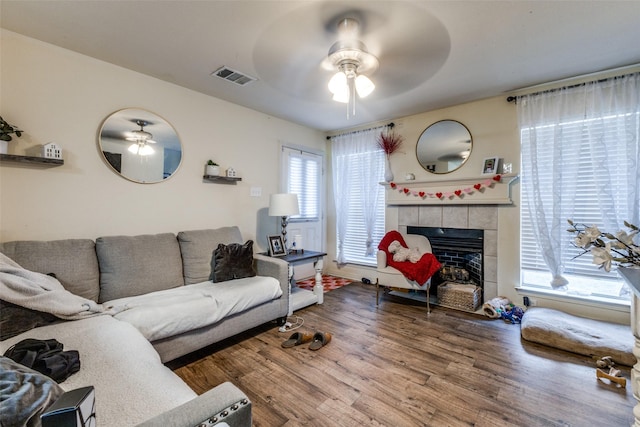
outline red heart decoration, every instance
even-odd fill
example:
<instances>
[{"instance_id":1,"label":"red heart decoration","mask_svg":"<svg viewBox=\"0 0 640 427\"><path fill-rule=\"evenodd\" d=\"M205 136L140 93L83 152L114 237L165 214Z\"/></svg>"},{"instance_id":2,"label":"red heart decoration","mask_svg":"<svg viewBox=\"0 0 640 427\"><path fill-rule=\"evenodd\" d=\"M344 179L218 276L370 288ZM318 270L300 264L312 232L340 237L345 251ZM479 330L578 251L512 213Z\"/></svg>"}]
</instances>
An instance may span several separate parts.
<instances>
[{"instance_id":1,"label":"red heart decoration","mask_svg":"<svg viewBox=\"0 0 640 427\"><path fill-rule=\"evenodd\" d=\"M396 188L396 184L394 182L390 182L390 187L394 189Z\"/></svg>"},{"instance_id":2,"label":"red heart decoration","mask_svg":"<svg viewBox=\"0 0 640 427\"><path fill-rule=\"evenodd\" d=\"M437 198L442 198L443 194L444 193L438 192L435 194Z\"/></svg>"},{"instance_id":3,"label":"red heart decoration","mask_svg":"<svg viewBox=\"0 0 640 427\"><path fill-rule=\"evenodd\" d=\"M500 181L501 179L501 175L497 175L493 177L493 180L496 181Z\"/></svg>"},{"instance_id":4,"label":"red heart decoration","mask_svg":"<svg viewBox=\"0 0 640 427\"><path fill-rule=\"evenodd\" d=\"M424 198L425 196L425 192L421 191L418 193L421 198Z\"/></svg>"},{"instance_id":5,"label":"red heart decoration","mask_svg":"<svg viewBox=\"0 0 640 427\"><path fill-rule=\"evenodd\" d=\"M410 190L408 188L404 188L403 190L405 194L408 194Z\"/></svg>"},{"instance_id":6,"label":"red heart decoration","mask_svg":"<svg viewBox=\"0 0 640 427\"><path fill-rule=\"evenodd\" d=\"M456 196L460 196L462 192L462 191L458 189L459 190L455 190L455 192L454 192Z\"/></svg>"},{"instance_id":7,"label":"red heart decoration","mask_svg":"<svg viewBox=\"0 0 640 427\"><path fill-rule=\"evenodd\" d=\"M482 184L478 184L480 183L476 184L473 186L476 190L480 190L480 189L482 186Z\"/></svg>"}]
</instances>

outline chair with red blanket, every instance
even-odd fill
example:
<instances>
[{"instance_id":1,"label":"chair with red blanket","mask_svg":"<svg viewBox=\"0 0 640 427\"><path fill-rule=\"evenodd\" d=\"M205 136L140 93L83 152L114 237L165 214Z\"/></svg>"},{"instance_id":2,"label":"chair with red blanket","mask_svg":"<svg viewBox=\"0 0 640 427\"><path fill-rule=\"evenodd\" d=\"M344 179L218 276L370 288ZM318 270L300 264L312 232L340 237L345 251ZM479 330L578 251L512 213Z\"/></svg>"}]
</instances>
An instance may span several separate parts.
<instances>
[{"instance_id":1,"label":"chair with red blanket","mask_svg":"<svg viewBox=\"0 0 640 427\"><path fill-rule=\"evenodd\" d=\"M379 305L379 291L381 287L387 292L395 288L399 290L417 290L426 291L427 301L427 310L430 314L430 277L440 269L441 265L432 253L431 245L427 237L414 234L403 234L393 229L385 235L378 246L376 276L376 305ZM422 257L415 263L408 261L393 261L393 254L389 252L388 247L396 239L404 248L417 248Z\"/></svg>"}]
</instances>

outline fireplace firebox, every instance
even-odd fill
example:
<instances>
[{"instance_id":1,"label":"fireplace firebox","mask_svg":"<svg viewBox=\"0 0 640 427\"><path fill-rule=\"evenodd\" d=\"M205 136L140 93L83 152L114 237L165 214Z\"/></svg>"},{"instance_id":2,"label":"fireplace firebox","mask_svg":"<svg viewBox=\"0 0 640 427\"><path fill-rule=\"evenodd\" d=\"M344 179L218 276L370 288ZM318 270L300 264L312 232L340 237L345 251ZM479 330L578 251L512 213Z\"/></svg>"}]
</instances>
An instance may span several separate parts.
<instances>
[{"instance_id":1,"label":"fireplace firebox","mask_svg":"<svg viewBox=\"0 0 640 427\"><path fill-rule=\"evenodd\" d=\"M462 280L466 283L471 283L483 289L484 275L483 271L484 255L483 251L484 243L484 229L466 229L435 227L407 226L407 233L423 235L428 238L431 244L433 254L444 267L451 267L468 271L469 280ZM431 294L435 296L439 285L446 280L442 278L440 274L436 274L432 277L431 288Z\"/></svg>"}]
</instances>

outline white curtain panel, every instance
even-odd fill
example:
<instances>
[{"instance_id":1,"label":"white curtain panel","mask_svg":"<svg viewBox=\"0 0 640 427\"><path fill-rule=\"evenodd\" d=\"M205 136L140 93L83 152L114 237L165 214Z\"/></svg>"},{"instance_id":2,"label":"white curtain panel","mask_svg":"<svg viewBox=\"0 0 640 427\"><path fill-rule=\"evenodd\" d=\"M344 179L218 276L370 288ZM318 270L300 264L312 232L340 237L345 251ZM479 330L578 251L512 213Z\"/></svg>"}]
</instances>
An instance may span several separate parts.
<instances>
[{"instance_id":1,"label":"white curtain panel","mask_svg":"<svg viewBox=\"0 0 640 427\"><path fill-rule=\"evenodd\" d=\"M366 256L374 254L373 239L372 237L379 203L385 203L379 197L379 184L382 179L383 173L380 166L384 164L384 152L377 146L376 138L380 130L376 129L362 131L349 133L332 137L332 152L333 186L336 210L336 223L338 235L338 251L337 260L340 265L345 263L344 245L351 209L354 198L360 200L362 204L362 213L367 235L366 241L362 248Z\"/></svg>"},{"instance_id":2,"label":"white curtain panel","mask_svg":"<svg viewBox=\"0 0 640 427\"><path fill-rule=\"evenodd\" d=\"M541 248L542 255L553 277L551 284L553 288L564 288L568 281L563 276L564 267L562 260L563 246L567 241L567 218L575 219L576 185L579 180L592 179L595 190L589 198L596 199L607 231L618 230L624 219L638 225L640 198L640 154L639 143L640 127L638 113L640 109L640 74L637 73L573 87L519 97L517 103L518 118L522 144L522 181L524 198L522 208L532 221L535 236ZM577 159L586 152L591 153L591 171L579 170ZM621 181L620 170L625 171ZM627 195L621 199L620 192Z\"/></svg>"}]
</instances>

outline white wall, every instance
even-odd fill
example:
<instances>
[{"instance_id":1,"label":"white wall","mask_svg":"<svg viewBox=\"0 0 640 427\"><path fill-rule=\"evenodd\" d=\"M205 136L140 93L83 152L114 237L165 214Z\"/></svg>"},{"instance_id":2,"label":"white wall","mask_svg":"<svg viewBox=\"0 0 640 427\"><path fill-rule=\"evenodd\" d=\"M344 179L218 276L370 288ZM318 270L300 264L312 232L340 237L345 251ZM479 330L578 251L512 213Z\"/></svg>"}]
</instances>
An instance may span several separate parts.
<instances>
[{"instance_id":1,"label":"white wall","mask_svg":"<svg viewBox=\"0 0 640 427\"><path fill-rule=\"evenodd\" d=\"M270 193L278 192L279 145L284 141L324 150L324 135L316 131L85 56L7 31L1 30L1 96L0 115L26 132L21 138L15 138L9 145L9 154L25 154L39 144L54 141L63 148L64 166L51 168L17 166L4 163L0 166L0 241L35 239L93 238L105 235L122 234L130 235L238 225L245 239L254 239L261 244L266 241L265 236L279 231L277 218L268 218L265 213ZM149 110L168 120L176 130L183 144L183 162L175 176L160 184L137 184L117 176L104 162L97 146L97 134L104 119L114 111L129 107ZM211 157L225 169L232 165L243 179L236 186L203 182L204 164ZM250 197L250 187L261 187L262 197Z\"/></svg>"}]
</instances>

